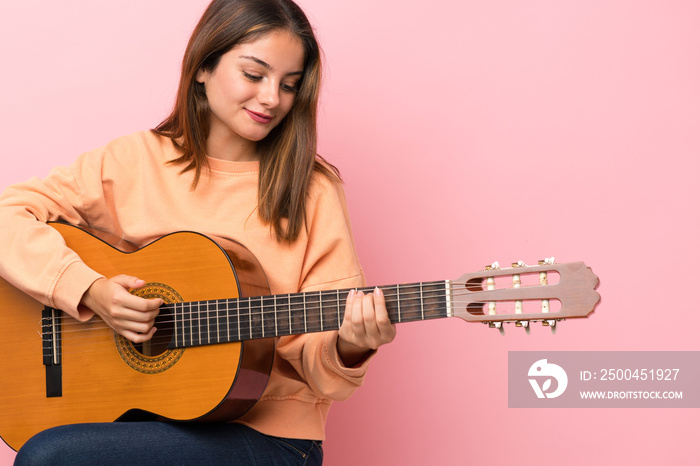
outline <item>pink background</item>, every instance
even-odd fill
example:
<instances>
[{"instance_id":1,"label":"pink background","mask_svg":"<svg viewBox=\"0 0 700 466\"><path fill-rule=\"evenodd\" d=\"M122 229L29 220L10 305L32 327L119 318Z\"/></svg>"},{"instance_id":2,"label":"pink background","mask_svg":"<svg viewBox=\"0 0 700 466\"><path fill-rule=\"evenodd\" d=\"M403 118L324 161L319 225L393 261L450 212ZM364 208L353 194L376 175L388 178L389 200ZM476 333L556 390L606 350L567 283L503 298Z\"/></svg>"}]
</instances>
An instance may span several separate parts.
<instances>
[{"instance_id":1,"label":"pink background","mask_svg":"<svg viewBox=\"0 0 700 466\"><path fill-rule=\"evenodd\" d=\"M690 0L534 0L453 1L300 0L316 27L326 54L320 149L343 172L359 251L371 285L457 277L497 260L504 264L521 259L528 263L554 255L559 262L583 260L600 276L603 301L591 319L562 322L557 335L537 326L529 336L509 326L504 337L481 325L468 325L456 319L400 326L397 340L377 355L364 387L347 402L336 404L329 421L326 455L328 465L385 464L541 464L696 464L698 409L517 410L507 408L507 355L509 350L699 350L697 289L700 128L700 3ZM184 45L207 0L47 1L4 1L0 12L0 139L3 143L0 187L40 174L120 135L155 126L170 109ZM0 445L0 464L10 462L14 453Z\"/></svg>"}]
</instances>

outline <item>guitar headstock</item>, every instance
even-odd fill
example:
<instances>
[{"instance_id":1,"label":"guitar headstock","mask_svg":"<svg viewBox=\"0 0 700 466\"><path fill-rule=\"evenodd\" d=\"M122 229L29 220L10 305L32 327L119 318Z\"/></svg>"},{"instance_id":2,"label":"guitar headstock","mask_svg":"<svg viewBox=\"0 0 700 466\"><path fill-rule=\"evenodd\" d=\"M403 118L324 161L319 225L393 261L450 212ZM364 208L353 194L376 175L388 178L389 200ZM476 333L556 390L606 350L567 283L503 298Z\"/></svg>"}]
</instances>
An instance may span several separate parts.
<instances>
[{"instance_id":1,"label":"guitar headstock","mask_svg":"<svg viewBox=\"0 0 700 466\"><path fill-rule=\"evenodd\" d=\"M591 313L600 301L600 296L596 289L599 283L598 277L582 262L556 264L552 258L541 261L537 265L529 266L522 262L514 263L508 268L501 268L495 263L478 272L466 274L451 283L453 315L469 322L482 322L496 328L502 329L502 323L512 322L521 327L529 327L530 321L541 321L544 325L555 326L557 322L565 319L586 317Z\"/></svg>"}]
</instances>

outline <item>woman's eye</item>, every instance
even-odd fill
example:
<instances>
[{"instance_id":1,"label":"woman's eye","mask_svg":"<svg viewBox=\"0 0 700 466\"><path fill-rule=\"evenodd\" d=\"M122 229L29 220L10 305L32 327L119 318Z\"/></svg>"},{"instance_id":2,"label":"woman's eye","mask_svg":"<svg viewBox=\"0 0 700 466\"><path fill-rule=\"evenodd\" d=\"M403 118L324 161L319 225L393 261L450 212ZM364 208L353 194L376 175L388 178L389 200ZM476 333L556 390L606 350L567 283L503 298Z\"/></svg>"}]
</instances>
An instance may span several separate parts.
<instances>
[{"instance_id":1,"label":"woman's eye","mask_svg":"<svg viewBox=\"0 0 700 466\"><path fill-rule=\"evenodd\" d=\"M282 84L281 86L284 91L289 92L295 93L299 90L297 86L293 85L286 84Z\"/></svg>"},{"instance_id":2,"label":"woman's eye","mask_svg":"<svg viewBox=\"0 0 700 466\"><path fill-rule=\"evenodd\" d=\"M244 77L253 82L257 82L261 80L262 80L262 76L256 75L251 74L244 71L242 72L244 76Z\"/></svg>"}]
</instances>

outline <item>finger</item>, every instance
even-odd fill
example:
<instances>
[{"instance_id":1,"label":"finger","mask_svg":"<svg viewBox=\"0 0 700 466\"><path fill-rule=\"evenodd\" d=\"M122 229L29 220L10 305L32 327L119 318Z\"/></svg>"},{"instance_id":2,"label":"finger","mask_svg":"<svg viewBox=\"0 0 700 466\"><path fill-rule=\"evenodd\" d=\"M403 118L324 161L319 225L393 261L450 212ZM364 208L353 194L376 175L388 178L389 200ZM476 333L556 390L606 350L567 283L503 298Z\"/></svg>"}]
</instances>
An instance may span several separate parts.
<instances>
[{"instance_id":1,"label":"finger","mask_svg":"<svg viewBox=\"0 0 700 466\"><path fill-rule=\"evenodd\" d=\"M386 312L384 300L377 296L382 292L376 287L374 292L365 296L365 300L363 302L363 318L366 338L365 342L368 347L375 349L380 346L383 340L380 328L378 322L378 313L384 312L385 315Z\"/></svg>"},{"instance_id":2,"label":"finger","mask_svg":"<svg viewBox=\"0 0 700 466\"><path fill-rule=\"evenodd\" d=\"M362 320L362 301L364 294L361 290L353 289L348 294L346 301L346 307L344 317L344 322L346 321L351 327Z\"/></svg>"},{"instance_id":3,"label":"finger","mask_svg":"<svg viewBox=\"0 0 700 466\"><path fill-rule=\"evenodd\" d=\"M353 303L356 295L356 291L357 290L353 289L348 292L343 320L345 324L345 322L351 323L352 309Z\"/></svg>"},{"instance_id":4,"label":"finger","mask_svg":"<svg viewBox=\"0 0 700 466\"><path fill-rule=\"evenodd\" d=\"M377 287L374 291L375 319L378 330L381 335L390 335L395 333L395 327L391 322L386 305L385 298L382 290Z\"/></svg>"},{"instance_id":5,"label":"finger","mask_svg":"<svg viewBox=\"0 0 700 466\"><path fill-rule=\"evenodd\" d=\"M127 331L142 334L146 334L152 331L153 327L153 321L145 322L141 322L130 320L125 320L117 319L115 321L115 325L121 333Z\"/></svg>"},{"instance_id":6,"label":"finger","mask_svg":"<svg viewBox=\"0 0 700 466\"><path fill-rule=\"evenodd\" d=\"M126 293L120 297L119 304L126 308L142 312L157 312L164 301L160 298L156 298L148 299L136 296L129 293Z\"/></svg>"},{"instance_id":7,"label":"finger","mask_svg":"<svg viewBox=\"0 0 700 466\"><path fill-rule=\"evenodd\" d=\"M153 325L158 314L158 310L146 312L122 307L118 307L112 312L112 316L115 322L119 322L125 325L129 322L133 322L139 324L148 324Z\"/></svg>"},{"instance_id":8,"label":"finger","mask_svg":"<svg viewBox=\"0 0 700 466\"><path fill-rule=\"evenodd\" d=\"M366 330L370 331L376 327L375 306L374 297L374 293L370 293L363 296L362 305L362 319Z\"/></svg>"},{"instance_id":9,"label":"finger","mask_svg":"<svg viewBox=\"0 0 700 466\"><path fill-rule=\"evenodd\" d=\"M144 333L137 332L129 330L123 330L119 333L126 338L134 343L142 343L151 339L156 331L156 328L151 328L148 332Z\"/></svg>"},{"instance_id":10,"label":"finger","mask_svg":"<svg viewBox=\"0 0 700 466\"><path fill-rule=\"evenodd\" d=\"M351 315L351 321L353 333L356 337L360 337L366 334L363 309L365 306L365 294L360 290L358 290L355 298L352 304ZM369 297L371 300L371 295Z\"/></svg>"},{"instance_id":11,"label":"finger","mask_svg":"<svg viewBox=\"0 0 700 466\"><path fill-rule=\"evenodd\" d=\"M112 278L113 281L128 290L139 288L145 285L145 281L137 277L121 274L123 275L118 275Z\"/></svg>"}]
</instances>

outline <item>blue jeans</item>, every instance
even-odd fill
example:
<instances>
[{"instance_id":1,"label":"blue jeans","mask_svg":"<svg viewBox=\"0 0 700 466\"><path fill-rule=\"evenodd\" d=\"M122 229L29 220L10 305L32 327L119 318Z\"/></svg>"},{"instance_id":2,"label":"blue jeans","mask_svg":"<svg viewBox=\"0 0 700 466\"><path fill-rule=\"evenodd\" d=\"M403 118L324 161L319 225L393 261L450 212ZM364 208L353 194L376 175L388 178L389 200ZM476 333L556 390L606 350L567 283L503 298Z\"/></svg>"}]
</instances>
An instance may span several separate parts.
<instances>
[{"instance_id":1,"label":"blue jeans","mask_svg":"<svg viewBox=\"0 0 700 466\"><path fill-rule=\"evenodd\" d=\"M322 465L323 456L320 441L288 439L267 436L243 425L232 423L223 424L147 422L114 422L110 423L78 424L56 427L37 434L24 444L16 456L15 465L173 465Z\"/></svg>"}]
</instances>

